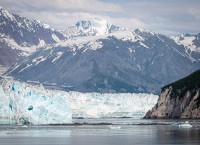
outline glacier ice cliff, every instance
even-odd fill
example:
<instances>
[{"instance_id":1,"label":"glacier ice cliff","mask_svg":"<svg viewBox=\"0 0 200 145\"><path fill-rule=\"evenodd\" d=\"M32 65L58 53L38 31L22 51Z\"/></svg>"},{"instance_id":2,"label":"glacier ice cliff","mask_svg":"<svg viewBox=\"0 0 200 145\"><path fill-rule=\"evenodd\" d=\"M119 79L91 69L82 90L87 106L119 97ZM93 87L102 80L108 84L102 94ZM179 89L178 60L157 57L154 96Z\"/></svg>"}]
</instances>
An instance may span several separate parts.
<instances>
[{"instance_id":1,"label":"glacier ice cliff","mask_svg":"<svg viewBox=\"0 0 200 145\"><path fill-rule=\"evenodd\" d=\"M44 89L42 86L38 85L32 85L25 83L21 83L17 81L9 80L1 80L0 83L0 123L11 124L54 124L71 123L72 117L68 98L66 97L65 96L64 92L48 90Z\"/></svg>"},{"instance_id":2,"label":"glacier ice cliff","mask_svg":"<svg viewBox=\"0 0 200 145\"><path fill-rule=\"evenodd\" d=\"M142 118L148 110L152 108L157 102L158 96L151 94L141 94L120 93L116 94L106 93L105 94L95 93L66 92L57 90L50 90L46 89L41 85L35 85L12 80L10 79L2 79L0 82L0 124L61 124L72 123L72 118L75 117L91 118L112 117L132 117L136 119Z\"/></svg>"},{"instance_id":3,"label":"glacier ice cliff","mask_svg":"<svg viewBox=\"0 0 200 145\"><path fill-rule=\"evenodd\" d=\"M114 117L131 117L137 119L138 119L142 118L151 106L155 105L157 101L158 97L158 96L151 94L145 94L139 93L141 94L121 93L113 93L115 94L107 93L102 94L98 93L87 93L83 94L83 93L72 92L70 96L69 94L70 105L72 112L72 116L75 117L84 117L93 118Z\"/></svg>"}]
</instances>

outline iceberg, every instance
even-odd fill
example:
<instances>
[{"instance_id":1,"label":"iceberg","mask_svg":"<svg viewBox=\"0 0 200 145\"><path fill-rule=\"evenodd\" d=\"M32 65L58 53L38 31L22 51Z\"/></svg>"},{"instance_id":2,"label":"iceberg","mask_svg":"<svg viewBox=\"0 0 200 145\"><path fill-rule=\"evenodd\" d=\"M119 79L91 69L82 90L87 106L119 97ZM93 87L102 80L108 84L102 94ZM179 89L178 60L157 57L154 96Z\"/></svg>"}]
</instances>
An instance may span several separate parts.
<instances>
[{"instance_id":1,"label":"iceberg","mask_svg":"<svg viewBox=\"0 0 200 145\"><path fill-rule=\"evenodd\" d=\"M151 109L157 102L158 97L157 95L141 93L140 94L122 93L104 93L106 94L94 93L68 92L57 90L52 90L46 89L40 84L35 85L27 83L17 81L10 79L2 79L0 82L0 124L24 124L22 125L31 124L68 124L73 122L73 118L98 118L121 117L131 117L137 119L139 119L143 117L147 111Z\"/></svg>"},{"instance_id":2,"label":"iceberg","mask_svg":"<svg viewBox=\"0 0 200 145\"><path fill-rule=\"evenodd\" d=\"M192 125L188 123L190 122L186 121L184 122L186 123L179 124L179 127L186 128L192 128Z\"/></svg>"}]
</instances>

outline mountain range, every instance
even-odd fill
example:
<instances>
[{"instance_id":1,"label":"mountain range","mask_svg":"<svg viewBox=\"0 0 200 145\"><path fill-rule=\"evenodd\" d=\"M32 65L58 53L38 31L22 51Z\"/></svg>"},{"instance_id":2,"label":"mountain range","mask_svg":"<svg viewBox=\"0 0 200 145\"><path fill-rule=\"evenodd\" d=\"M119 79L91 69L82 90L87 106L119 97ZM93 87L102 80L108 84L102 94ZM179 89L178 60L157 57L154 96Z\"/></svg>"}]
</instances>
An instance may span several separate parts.
<instances>
[{"instance_id":1,"label":"mountain range","mask_svg":"<svg viewBox=\"0 0 200 145\"><path fill-rule=\"evenodd\" d=\"M102 20L96 18L91 20L81 20L74 25L67 28L63 31L58 31L43 23L18 16L1 9L1 23L2 29L0 33L2 37L0 41L5 43L1 45L1 52L6 52L6 56L1 56L0 62L2 66L9 66L10 70L6 72L6 75L11 76L17 79L28 82L41 83L45 85L62 89L69 91L92 92L125 92L134 93L145 92L158 94L162 86L179 79L187 75L200 68L200 34L194 35L187 34L176 36L168 36L161 34L154 33L148 30L142 29L133 29L121 28ZM14 52L14 59L11 64L19 60L24 60L12 67L1 62L8 62L6 59L13 55ZM24 55L22 59L17 58L25 49L29 52ZM19 47L13 48L10 40L14 41ZM5 41L4 37L7 39L10 41Z\"/></svg>"},{"instance_id":2,"label":"mountain range","mask_svg":"<svg viewBox=\"0 0 200 145\"><path fill-rule=\"evenodd\" d=\"M60 41L66 38L65 37L61 32L60 32L56 30L48 25L36 20L32 20L24 17L20 17L19 15L11 13L6 10L2 8L0 8L0 64L2 68L9 68L13 66L18 62L22 60L33 52L38 48L43 46L47 44L52 44Z\"/></svg>"}]
</instances>

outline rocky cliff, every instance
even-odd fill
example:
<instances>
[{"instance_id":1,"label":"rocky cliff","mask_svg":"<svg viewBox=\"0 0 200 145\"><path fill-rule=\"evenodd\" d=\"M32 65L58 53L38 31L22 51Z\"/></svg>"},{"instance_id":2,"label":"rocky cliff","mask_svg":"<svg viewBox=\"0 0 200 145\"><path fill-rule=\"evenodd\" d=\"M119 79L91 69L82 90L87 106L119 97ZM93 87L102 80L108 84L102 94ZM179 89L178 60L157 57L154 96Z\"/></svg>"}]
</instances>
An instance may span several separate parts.
<instances>
[{"instance_id":1,"label":"rocky cliff","mask_svg":"<svg viewBox=\"0 0 200 145\"><path fill-rule=\"evenodd\" d=\"M153 107L151 111L149 110L146 114L144 118L160 118L165 119L165 118L169 119L182 118L200 118L200 70L199 70L184 78L182 79L166 86L162 88L162 92L158 100L157 104Z\"/></svg>"}]
</instances>

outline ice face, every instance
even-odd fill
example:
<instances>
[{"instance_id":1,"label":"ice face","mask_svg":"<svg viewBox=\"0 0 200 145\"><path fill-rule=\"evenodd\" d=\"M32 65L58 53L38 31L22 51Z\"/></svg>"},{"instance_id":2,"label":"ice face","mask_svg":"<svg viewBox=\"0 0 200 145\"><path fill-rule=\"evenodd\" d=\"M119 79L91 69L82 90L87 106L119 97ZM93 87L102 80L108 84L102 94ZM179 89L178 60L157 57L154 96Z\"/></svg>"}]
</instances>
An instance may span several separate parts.
<instances>
[{"instance_id":1,"label":"ice face","mask_svg":"<svg viewBox=\"0 0 200 145\"><path fill-rule=\"evenodd\" d=\"M15 123L16 124L56 124L71 123L72 116L69 104L69 100L68 99L63 92L56 91L46 90L41 86L37 85L32 86L32 85L15 81L10 81L2 80L0 83L0 118L1 123L11 124Z\"/></svg>"},{"instance_id":2,"label":"ice face","mask_svg":"<svg viewBox=\"0 0 200 145\"><path fill-rule=\"evenodd\" d=\"M136 94L124 93L110 94L88 93L84 94L73 92L69 96L70 103L70 107L72 111L72 116L75 117L81 117L85 118L86 117L91 118L112 117L131 117L137 119L139 119L143 117L147 111L151 109L156 103L158 98L158 96L151 94Z\"/></svg>"},{"instance_id":3,"label":"ice face","mask_svg":"<svg viewBox=\"0 0 200 145\"><path fill-rule=\"evenodd\" d=\"M131 94L125 93L111 94L89 93L71 92L67 92L55 90L50 90L44 89L43 85L32 85L11 80L0 80L0 123L11 124L58 124L71 123L73 117L93 118L110 117L132 117L136 119L139 119L143 117L147 111L151 109L157 102L158 96L151 94Z\"/></svg>"}]
</instances>

